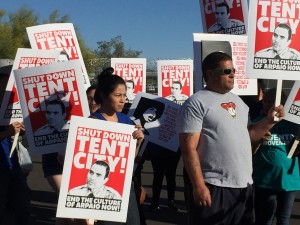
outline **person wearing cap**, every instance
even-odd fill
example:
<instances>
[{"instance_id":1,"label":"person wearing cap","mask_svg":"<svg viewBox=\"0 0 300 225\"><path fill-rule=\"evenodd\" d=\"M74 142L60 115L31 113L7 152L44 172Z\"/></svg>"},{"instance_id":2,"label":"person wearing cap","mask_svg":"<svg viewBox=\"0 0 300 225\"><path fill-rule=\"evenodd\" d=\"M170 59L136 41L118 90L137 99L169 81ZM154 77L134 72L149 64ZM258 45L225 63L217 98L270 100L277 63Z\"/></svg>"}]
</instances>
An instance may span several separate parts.
<instances>
[{"instance_id":1,"label":"person wearing cap","mask_svg":"<svg viewBox=\"0 0 300 225\"><path fill-rule=\"evenodd\" d=\"M45 119L46 117L47 124L41 127L34 132L34 136L37 136L51 134L59 133L68 131L69 127L69 121L66 121L66 109L63 101L57 100L52 100L48 102L45 114Z\"/></svg>"},{"instance_id":2,"label":"person wearing cap","mask_svg":"<svg viewBox=\"0 0 300 225\"><path fill-rule=\"evenodd\" d=\"M292 38L292 30L290 26L287 24L281 23L276 26L276 27L272 36L272 47L267 48L260 51L256 53L255 57L268 58L281 59L285 59L300 60L300 52L288 46L291 44Z\"/></svg>"},{"instance_id":3,"label":"person wearing cap","mask_svg":"<svg viewBox=\"0 0 300 225\"><path fill-rule=\"evenodd\" d=\"M5 224L7 205L8 203L14 210L14 216L15 214L14 224L19 225L29 225L30 221L31 206L30 199L30 190L27 184L26 178L19 164L18 159L18 155L16 149L10 158L10 152L12 144L12 139L11 137L22 130L25 130L24 124L19 122L15 122L7 126L0 126L0 183L1 181L0 190L0 224L3 225ZM2 102L6 87L9 76L12 69L12 65L0 67L0 102Z\"/></svg>"},{"instance_id":4,"label":"person wearing cap","mask_svg":"<svg viewBox=\"0 0 300 225\"><path fill-rule=\"evenodd\" d=\"M116 199L121 200L121 195L114 189L105 185L109 179L110 167L107 162L99 160L96 160L92 165L87 175L86 185L79 186L74 188L69 191L68 195L78 196L91 197L110 199Z\"/></svg>"},{"instance_id":5,"label":"person wearing cap","mask_svg":"<svg viewBox=\"0 0 300 225\"><path fill-rule=\"evenodd\" d=\"M170 95L165 98L176 103L180 105L181 105L185 102L184 101L188 99L188 96L181 93L182 91L182 85L180 81L174 81L171 88L171 95Z\"/></svg>"},{"instance_id":6,"label":"person wearing cap","mask_svg":"<svg viewBox=\"0 0 300 225\"><path fill-rule=\"evenodd\" d=\"M244 26L244 24L243 22L236 19L230 19L230 9L227 3L221 3L216 6L215 16L216 22L216 23L213 24L208 30L209 33L231 33L231 30L229 29L234 28Z\"/></svg>"}]
</instances>

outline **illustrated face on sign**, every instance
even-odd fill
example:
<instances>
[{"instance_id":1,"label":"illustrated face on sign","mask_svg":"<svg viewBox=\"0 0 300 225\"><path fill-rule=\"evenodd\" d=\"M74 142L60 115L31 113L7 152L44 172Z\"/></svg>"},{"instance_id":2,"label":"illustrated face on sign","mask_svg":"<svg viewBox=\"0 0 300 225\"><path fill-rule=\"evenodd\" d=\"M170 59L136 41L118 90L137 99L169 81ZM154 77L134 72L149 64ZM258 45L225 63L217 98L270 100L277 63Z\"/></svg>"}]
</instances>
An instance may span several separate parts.
<instances>
[{"instance_id":1,"label":"illustrated face on sign","mask_svg":"<svg viewBox=\"0 0 300 225\"><path fill-rule=\"evenodd\" d=\"M69 57L67 53L62 51L59 56L57 62L62 62L69 61Z\"/></svg>"},{"instance_id":2,"label":"illustrated face on sign","mask_svg":"<svg viewBox=\"0 0 300 225\"><path fill-rule=\"evenodd\" d=\"M274 50L276 51L280 51L285 49L290 45L291 41L291 39L289 37L289 33L288 29L283 28L281 27L277 27L274 32L272 38L272 45Z\"/></svg>"},{"instance_id":3,"label":"illustrated face on sign","mask_svg":"<svg viewBox=\"0 0 300 225\"><path fill-rule=\"evenodd\" d=\"M129 80L130 81L126 81L126 93L127 97L131 99L135 94L134 93L134 85L133 81Z\"/></svg>"},{"instance_id":4,"label":"illustrated face on sign","mask_svg":"<svg viewBox=\"0 0 300 225\"><path fill-rule=\"evenodd\" d=\"M227 8L224 6L219 6L221 7L217 7L215 12L215 16L217 24L221 24L219 25L226 24L228 22L230 14L231 13L227 12Z\"/></svg>"},{"instance_id":5,"label":"illustrated face on sign","mask_svg":"<svg viewBox=\"0 0 300 225\"><path fill-rule=\"evenodd\" d=\"M172 86L171 90L172 94L172 95L176 97L176 96L180 96L182 89L181 84L179 83L173 83Z\"/></svg>"},{"instance_id":6,"label":"illustrated face on sign","mask_svg":"<svg viewBox=\"0 0 300 225\"><path fill-rule=\"evenodd\" d=\"M107 171L107 167L103 165L93 164L87 176L87 187L92 190L95 189L103 187L104 185L108 180Z\"/></svg>"},{"instance_id":7,"label":"illustrated face on sign","mask_svg":"<svg viewBox=\"0 0 300 225\"><path fill-rule=\"evenodd\" d=\"M157 109L153 107L152 108L148 108L144 113L143 116L146 122L151 122L155 121L157 116L156 117Z\"/></svg>"},{"instance_id":8,"label":"illustrated face on sign","mask_svg":"<svg viewBox=\"0 0 300 225\"><path fill-rule=\"evenodd\" d=\"M62 103L61 104L57 103L58 104L48 104L46 112L46 119L48 123L49 126L55 128L53 129L59 130L62 128L65 123L66 114L65 111L64 106L61 105Z\"/></svg>"}]
</instances>

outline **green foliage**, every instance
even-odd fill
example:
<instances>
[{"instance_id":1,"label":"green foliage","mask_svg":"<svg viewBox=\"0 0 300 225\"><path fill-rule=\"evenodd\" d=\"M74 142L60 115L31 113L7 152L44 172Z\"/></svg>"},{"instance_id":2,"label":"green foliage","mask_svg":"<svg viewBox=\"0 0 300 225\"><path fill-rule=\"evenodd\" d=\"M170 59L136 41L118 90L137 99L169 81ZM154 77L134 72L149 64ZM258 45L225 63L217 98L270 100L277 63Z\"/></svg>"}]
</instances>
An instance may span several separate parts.
<instances>
[{"instance_id":1,"label":"green foliage","mask_svg":"<svg viewBox=\"0 0 300 225\"><path fill-rule=\"evenodd\" d=\"M119 35L109 41L101 41L97 42L98 46L99 47L95 50L95 54L97 58L135 58L139 57L142 52L140 51L135 51L131 49L126 50L123 42L122 39L121 35Z\"/></svg>"},{"instance_id":2,"label":"green foliage","mask_svg":"<svg viewBox=\"0 0 300 225\"><path fill-rule=\"evenodd\" d=\"M110 66L110 59L113 58L138 58L142 52L130 49L125 49L125 45L123 41L122 40L122 36L120 35L113 38L109 41L101 41L97 42L98 46L94 53L95 53L95 58L90 60L89 60L88 64L90 69L96 71L93 73L97 73L99 71L103 68Z\"/></svg>"},{"instance_id":3,"label":"green foliage","mask_svg":"<svg viewBox=\"0 0 300 225\"><path fill-rule=\"evenodd\" d=\"M22 7L15 12L8 15L5 11L0 9L0 58L5 58L14 59L18 48L29 48L31 47L29 42L27 33L25 28L32 26L39 25L39 18L32 10L25 7ZM41 24L54 23L64 23L69 22L69 16L65 15L61 16L57 9L49 15L49 18L43 19ZM81 50L84 60L91 58L94 58L94 54L92 50L88 49L83 39L81 38L79 30L75 26L76 33ZM9 20L5 20L6 17Z\"/></svg>"},{"instance_id":4,"label":"green foliage","mask_svg":"<svg viewBox=\"0 0 300 225\"><path fill-rule=\"evenodd\" d=\"M53 11L48 18L42 18L42 20L30 9L25 7L22 7L13 13L8 14L0 8L0 58L7 59L5 58L14 59L18 48L30 48L26 27L34 26L42 24L53 23L66 23L70 21L69 15L60 15L58 10ZM140 56L141 52L130 49L126 49L121 36L117 36L109 41L103 41L97 42L98 48L94 51L88 48L84 40L81 36L79 29L75 25L75 29L80 48L88 73L92 73L97 74L101 68L110 66L110 59L114 57L131 58L135 58ZM39 21L42 21L40 24Z\"/></svg>"}]
</instances>

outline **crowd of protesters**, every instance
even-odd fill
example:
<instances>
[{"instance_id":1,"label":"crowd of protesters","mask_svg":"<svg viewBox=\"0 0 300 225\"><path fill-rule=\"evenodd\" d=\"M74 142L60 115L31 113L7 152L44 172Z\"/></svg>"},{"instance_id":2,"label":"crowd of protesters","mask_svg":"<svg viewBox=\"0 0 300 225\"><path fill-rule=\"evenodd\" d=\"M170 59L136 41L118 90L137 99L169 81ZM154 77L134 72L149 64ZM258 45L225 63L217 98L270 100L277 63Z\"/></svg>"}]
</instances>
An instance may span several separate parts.
<instances>
[{"instance_id":1,"label":"crowd of protesters","mask_svg":"<svg viewBox=\"0 0 300 225\"><path fill-rule=\"evenodd\" d=\"M262 104L256 118L250 121L249 116L249 108L241 98L230 92L234 86L235 70L231 57L225 53L219 52L213 52L204 59L202 65L202 73L207 86L187 99L180 108L177 121L177 126L180 146L177 152L172 152L154 143L149 143L147 147L154 173L150 211L159 212L160 208L159 202L163 179L166 175L168 195L168 207L177 213L178 209L175 198L175 192L176 184L175 180L177 166L181 156L184 164L184 190L186 207L188 215L186 224L194 225L198 224L205 225L223 224L228 225L271 225L276 216L278 225L289 224L296 191L300 189L299 161L297 157L287 158L288 152L298 133L298 126L283 120L284 114L282 105L274 105L275 98L274 90L267 91L262 99ZM30 199L30 190L27 185L26 176L22 171L18 163L18 156L16 152L10 157L11 138L15 133L24 132L25 128L22 123L17 122L5 127L1 127L0 134L0 177L1 181L0 190L0 225L4 225L3 219L8 206L14 211L16 225L29 225L31 212ZM126 115L130 105L126 105L126 82L119 76L113 74L114 70L110 67L99 74L97 83L86 90L91 114L90 118L134 125L133 121ZM126 224L135 225L146 224L146 220L140 200L140 194L142 161L134 174L130 192L129 205ZM56 153L43 155L43 168L45 176L55 192L59 194L63 164L63 156ZM121 224L116 222L81 220L58 219L55 224ZM0 69L0 99L1 101L12 66L5 66ZM144 135L140 125L136 125L136 129L132 136L139 141L135 153L138 154ZM278 144L268 141L287 137Z\"/></svg>"}]
</instances>

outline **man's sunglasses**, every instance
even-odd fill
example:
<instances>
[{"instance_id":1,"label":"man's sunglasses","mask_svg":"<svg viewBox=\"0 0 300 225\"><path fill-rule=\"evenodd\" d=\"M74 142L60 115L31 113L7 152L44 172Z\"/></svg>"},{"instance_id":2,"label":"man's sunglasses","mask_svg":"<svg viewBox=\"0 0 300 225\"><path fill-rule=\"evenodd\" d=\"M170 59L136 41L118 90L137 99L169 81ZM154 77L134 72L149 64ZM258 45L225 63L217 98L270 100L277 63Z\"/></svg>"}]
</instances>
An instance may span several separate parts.
<instances>
[{"instance_id":1,"label":"man's sunglasses","mask_svg":"<svg viewBox=\"0 0 300 225\"><path fill-rule=\"evenodd\" d=\"M212 71L217 71L221 72L226 75L230 75L231 73L235 74L236 70L235 68L226 68L224 69L215 69Z\"/></svg>"}]
</instances>

